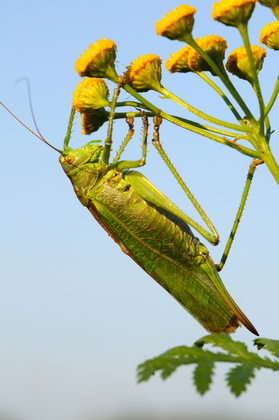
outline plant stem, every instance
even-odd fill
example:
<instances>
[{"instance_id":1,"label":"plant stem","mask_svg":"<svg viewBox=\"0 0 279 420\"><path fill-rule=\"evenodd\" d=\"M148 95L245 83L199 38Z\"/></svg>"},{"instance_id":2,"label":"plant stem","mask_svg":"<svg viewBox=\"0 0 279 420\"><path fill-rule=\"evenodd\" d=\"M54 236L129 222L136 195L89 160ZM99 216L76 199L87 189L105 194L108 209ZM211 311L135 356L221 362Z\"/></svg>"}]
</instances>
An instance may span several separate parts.
<instances>
[{"instance_id":1,"label":"plant stem","mask_svg":"<svg viewBox=\"0 0 279 420\"><path fill-rule=\"evenodd\" d=\"M272 94L268 103L266 107L264 113L265 111L265 117L267 116L271 109L273 105L277 98L279 91L279 77L278 77L273 90Z\"/></svg>"},{"instance_id":2,"label":"plant stem","mask_svg":"<svg viewBox=\"0 0 279 420\"><path fill-rule=\"evenodd\" d=\"M200 118L201 118L214 124L221 125L221 126L236 130L236 129L240 127L233 124L225 122L227 121L220 120L208 115L197 109L193 107L172 93L162 86L161 86L160 90L157 91L167 98L175 102L189 111L193 113Z\"/></svg>"},{"instance_id":3,"label":"plant stem","mask_svg":"<svg viewBox=\"0 0 279 420\"><path fill-rule=\"evenodd\" d=\"M144 104L146 107L155 113L155 115L158 115L174 124L203 136L207 137L224 145L226 145L246 155L257 159L261 159L260 152L253 150L238 144L223 137L217 136L205 130L196 127L164 112L159 109L143 97L136 91L130 86L125 83L122 87L129 93Z\"/></svg>"},{"instance_id":4,"label":"plant stem","mask_svg":"<svg viewBox=\"0 0 279 420\"><path fill-rule=\"evenodd\" d=\"M264 141L262 141L260 146L261 158L265 163L269 169L275 180L279 185L279 167L266 140L264 138Z\"/></svg>"},{"instance_id":5,"label":"plant stem","mask_svg":"<svg viewBox=\"0 0 279 420\"><path fill-rule=\"evenodd\" d=\"M191 36L187 36L185 40L188 44L194 48L204 59L208 63L212 69L218 76L223 83L245 113L249 120L252 125L256 121L253 115L248 107L241 97L226 73L221 71L221 70L215 63L203 50Z\"/></svg>"},{"instance_id":6,"label":"plant stem","mask_svg":"<svg viewBox=\"0 0 279 420\"><path fill-rule=\"evenodd\" d=\"M258 77L254 59L252 52L248 34L247 25L248 24L242 24L238 26L238 29L242 38L248 57L253 77L253 88L256 94L258 100L260 111L260 131L262 135L264 131L264 103L262 95Z\"/></svg>"}]
</instances>

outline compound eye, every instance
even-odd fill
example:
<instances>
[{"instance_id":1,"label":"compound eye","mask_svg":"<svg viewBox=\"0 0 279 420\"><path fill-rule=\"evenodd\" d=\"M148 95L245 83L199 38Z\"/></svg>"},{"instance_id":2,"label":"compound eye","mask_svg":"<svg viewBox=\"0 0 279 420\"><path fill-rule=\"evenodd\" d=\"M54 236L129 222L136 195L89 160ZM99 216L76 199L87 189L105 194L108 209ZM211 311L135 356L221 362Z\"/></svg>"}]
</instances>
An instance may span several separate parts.
<instances>
[{"instance_id":1,"label":"compound eye","mask_svg":"<svg viewBox=\"0 0 279 420\"><path fill-rule=\"evenodd\" d=\"M74 157L72 156L66 156L65 159L66 162L70 164L72 164L74 161Z\"/></svg>"}]
</instances>

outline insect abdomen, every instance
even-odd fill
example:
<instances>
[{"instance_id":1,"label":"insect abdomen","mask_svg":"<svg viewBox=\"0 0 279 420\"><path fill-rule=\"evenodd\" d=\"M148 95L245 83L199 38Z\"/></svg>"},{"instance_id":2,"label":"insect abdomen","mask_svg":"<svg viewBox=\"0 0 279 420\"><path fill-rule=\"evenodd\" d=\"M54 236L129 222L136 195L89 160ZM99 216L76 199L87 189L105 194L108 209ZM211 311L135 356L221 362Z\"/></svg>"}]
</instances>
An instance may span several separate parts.
<instances>
[{"instance_id":1,"label":"insect abdomen","mask_svg":"<svg viewBox=\"0 0 279 420\"><path fill-rule=\"evenodd\" d=\"M147 202L134 192L132 187L127 185L126 190L118 189L106 182L98 188L94 188L91 193L91 203L88 208L91 212L121 247L128 251L127 253L155 280L177 300L180 304L210 332L224 332L229 333L234 332L239 325L237 317L228 305L212 281L200 266L197 260L199 248L199 241L193 236L189 234L189 227L182 221L178 224L174 222L175 216ZM183 223L187 226L184 230ZM216 272L219 281L221 280Z\"/></svg>"}]
</instances>

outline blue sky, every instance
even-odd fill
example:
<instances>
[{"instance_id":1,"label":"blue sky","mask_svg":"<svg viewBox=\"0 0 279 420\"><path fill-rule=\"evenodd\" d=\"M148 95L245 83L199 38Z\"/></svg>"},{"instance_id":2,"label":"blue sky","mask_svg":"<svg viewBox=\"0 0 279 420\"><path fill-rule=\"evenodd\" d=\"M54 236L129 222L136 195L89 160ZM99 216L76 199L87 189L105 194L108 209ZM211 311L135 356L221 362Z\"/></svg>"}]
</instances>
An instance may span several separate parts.
<instances>
[{"instance_id":1,"label":"blue sky","mask_svg":"<svg viewBox=\"0 0 279 420\"><path fill-rule=\"evenodd\" d=\"M192 386L191 369L183 369L164 383L157 376L146 384L136 385L135 372L137 364L177 345L190 345L205 334L205 330L162 289L126 256L120 250L77 200L58 162L58 155L23 128L2 109L0 113L2 150L0 176L2 203L0 211L1 224L0 363L0 412L19 420L116 420L136 413L156 419L176 413L190 419L193 413L223 418L224 414L243 419L278 418L278 379L275 373L260 372L247 393L236 400L224 387L224 367L219 368L211 392L204 397L197 396ZM11 1L2 6L0 19L2 60L1 73L1 99L24 123L33 128L25 82L16 83L23 77L29 77L32 91L32 101L37 123L44 137L54 146L61 148L67 125L73 90L80 80L73 68L75 60L90 44L103 37L114 40L118 45L117 68L120 74L136 56L152 52L164 60L184 45L155 35L154 22L180 3L171 0L158 2L102 1ZM240 228L228 261L221 276L232 296L254 324L262 337L278 339L279 308L278 303L278 186L264 167L259 167ZM163 144L191 189L211 218L220 233L221 243L217 248L208 246L215 263L219 261L239 200L249 162L248 158L220 145L164 123L161 130ZM164 71L162 81L165 86L193 105L218 118L233 121L221 101L193 75L171 75ZM198 218L150 145L147 166L141 170L150 180L188 214ZM237 31L211 21L211 1L194 1L190 4L198 8L194 33L198 37L213 33L226 38L230 51L242 44ZM269 50L261 76L265 100L269 97L278 74L278 56ZM260 28L275 19L268 9L257 6L251 22L251 44L257 43ZM257 112L252 89L243 81L232 79L252 110ZM271 113L272 128L276 131L271 141L275 156L279 156L278 137L278 104ZM131 159L138 158L141 127L137 122L135 136L127 155ZM81 135L77 118L72 145L76 148L89 140ZM254 337L242 327L233 337L250 345ZM116 144L125 136L124 123L116 123L114 134ZM163 106L156 94L146 96ZM104 139L105 131L101 131L91 138ZM179 111L166 103L166 107L174 113Z\"/></svg>"}]
</instances>

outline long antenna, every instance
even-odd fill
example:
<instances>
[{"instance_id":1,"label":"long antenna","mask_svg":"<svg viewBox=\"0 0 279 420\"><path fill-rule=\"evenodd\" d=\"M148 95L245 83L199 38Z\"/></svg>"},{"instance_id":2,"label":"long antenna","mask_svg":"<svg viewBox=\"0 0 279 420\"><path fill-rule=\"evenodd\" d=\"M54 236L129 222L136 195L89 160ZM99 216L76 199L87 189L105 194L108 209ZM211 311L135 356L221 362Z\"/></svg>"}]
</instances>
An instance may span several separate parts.
<instances>
[{"instance_id":1,"label":"long antenna","mask_svg":"<svg viewBox=\"0 0 279 420\"><path fill-rule=\"evenodd\" d=\"M2 105L14 118L30 132L50 147L61 154L64 152L56 148L46 141L41 134L39 135L32 130L27 126L17 117L1 102L0 101L0 105ZM38 130L39 134L40 132L38 129L37 125L34 120L36 128ZM31 108L32 115L33 117L33 113Z\"/></svg>"},{"instance_id":2,"label":"long antenna","mask_svg":"<svg viewBox=\"0 0 279 420\"><path fill-rule=\"evenodd\" d=\"M10 114L25 128L31 133L46 144L57 152L61 154L64 153L60 150L53 146L45 140L40 131L38 126L37 125L35 117L31 99L31 90L29 81L26 77L23 77L17 81L20 82L21 80L25 80L27 84L28 96L29 104L34 124L39 135L32 130L26 125L18 118L1 102L0 103L9 113Z\"/></svg>"}]
</instances>

